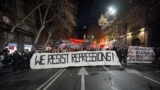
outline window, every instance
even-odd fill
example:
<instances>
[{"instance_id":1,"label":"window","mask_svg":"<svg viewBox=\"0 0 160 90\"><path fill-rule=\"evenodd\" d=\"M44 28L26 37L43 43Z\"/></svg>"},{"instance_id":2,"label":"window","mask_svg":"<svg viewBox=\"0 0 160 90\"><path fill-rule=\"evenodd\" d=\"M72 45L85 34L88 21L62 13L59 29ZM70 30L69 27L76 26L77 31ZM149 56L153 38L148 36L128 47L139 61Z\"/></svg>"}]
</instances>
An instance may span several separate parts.
<instances>
[{"instance_id":1,"label":"window","mask_svg":"<svg viewBox=\"0 0 160 90\"><path fill-rule=\"evenodd\" d=\"M31 42L31 37L27 36L24 37L25 41L26 42Z\"/></svg>"}]
</instances>

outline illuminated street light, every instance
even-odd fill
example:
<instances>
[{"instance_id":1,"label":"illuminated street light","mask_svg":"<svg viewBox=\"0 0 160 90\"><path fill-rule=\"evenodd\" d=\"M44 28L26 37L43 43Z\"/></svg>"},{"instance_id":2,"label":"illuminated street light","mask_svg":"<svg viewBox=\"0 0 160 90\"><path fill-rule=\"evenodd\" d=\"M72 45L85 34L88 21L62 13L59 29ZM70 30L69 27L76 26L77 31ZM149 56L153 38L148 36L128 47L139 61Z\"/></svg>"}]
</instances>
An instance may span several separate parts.
<instances>
[{"instance_id":1,"label":"illuminated street light","mask_svg":"<svg viewBox=\"0 0 160 90\"><path fill-rule=\"evenodd\" d=\"M111 6L107 9L109 10L104 14L106 15L101 15L100 19L98 21L99 27L100 25L102 29L104 29L108 26L109 26L115 21L116 17L116 11L115 7Z\"/></svg>"},{"instance_id":2,"label":"illuminated street light","mask_svg":"<svg viewBox=\"0 0 160 90\"><path fill-rule=\"evenodd\" d=\"M113 7L109 7L108 9L108 13L111 15L115 15L116 13L116 9Z\"/></svg>"}]
</instances>

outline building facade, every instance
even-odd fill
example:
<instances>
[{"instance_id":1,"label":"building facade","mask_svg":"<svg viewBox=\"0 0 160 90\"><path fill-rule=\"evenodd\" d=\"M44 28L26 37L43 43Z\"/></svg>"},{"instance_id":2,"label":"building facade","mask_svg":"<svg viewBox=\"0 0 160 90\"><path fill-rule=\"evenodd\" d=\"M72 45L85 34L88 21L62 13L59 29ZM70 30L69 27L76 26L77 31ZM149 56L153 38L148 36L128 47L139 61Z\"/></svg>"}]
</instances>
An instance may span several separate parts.
<instances>
[{"instance_id":1,"label":"building facade","mask_svg":"<svg viewBox=\"0 0 160 90\"><path fill-rule=\"evenodd\" d=\"M156 46L152 44L155 43L159 43L156 41L154 42L155 39L158 40L158 36L155 36L157 35L153 33L157 31L158 31L158 25L156 26L157 28L154 28L150 26L153 23L157 24L155 21L153 22L154 19L157 19L155 17L151 11L151 10L153 6L155 7L156 5L156 3L152 1L149 2L147 2L142 5L138 5L133 7L133 8L129 10L128 14L126 16L122 17L114 22L111 26L109 26L106 30L108 41L109 42L118 42L119 44L119 46L127 45L130 46L130 45L135 46ZM151 21L151 16L154 16L154 17ZM156 9L154 9L155 12L155 10L159 11ZM153 3L154 5L152 5Z\"/></svg>"},{"instance_id":2,"label":"building facade","mask_svg":"<svg viewBox=\"0 0 160 90\"><path fill-rule=\"evenodd\" d=\"M4 45L3 45L7 39L8 37L9 39L9 34L13 26L14 26L18 23L21 22L24 17L31 11L33 2L31 1L33 0L1 0L0 7L0 43L0 49L1 51L4 47ZM28 17L23 24L22 24L15 29L13 33L14 33L14 37L11 40L11 41L6 44L6 46L11 52L15 50L21 51L22 50L30 51L33 43L34 35L35 37L36 25L36 18L34 13Z\"/></svg>"}]
</instances>

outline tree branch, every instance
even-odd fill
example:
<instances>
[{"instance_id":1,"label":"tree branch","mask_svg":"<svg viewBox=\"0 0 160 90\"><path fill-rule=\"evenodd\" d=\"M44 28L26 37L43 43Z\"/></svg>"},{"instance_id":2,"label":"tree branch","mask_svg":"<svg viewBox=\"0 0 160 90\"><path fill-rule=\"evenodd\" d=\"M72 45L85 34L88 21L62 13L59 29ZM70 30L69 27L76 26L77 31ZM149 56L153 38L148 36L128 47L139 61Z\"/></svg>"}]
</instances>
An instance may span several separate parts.
<instances>
[{"instance_id":1,"label":"tree branch","mask_svg":"<svg viewBox=\"0 0 160 90\"><path fill-rule=\"evenodd\" d=\"M41 25L42 23L42 17L41 8L39 6L38 12L39 10L40 19ZM38 4L39 2L39 0L38 0Z\"/></svg>"},{"instance_id":2,"label":"tree branch","mask_svg":"<svg viewBox=\"0 0 160 90\"><path fill-rule=\"evenodd\" d=\"M43 21L44 23L48 14L49 8L51 4L51 0L50 1L46 11L45 15L43 19Z\"/></svg>"},{"instance_id":3,"label":"tree branch","mask_svg":"<svg viewBox=\"0 0 160 90\"><path fill-rule=\"evenodd\" d=\"M45 24L51 21L57 16L61 13L64 11L62 11L58 13L52 17L52 18L45 22Z\"/></svg>"},{"instance_id":4,"label":"tree branch","mask_svg":"<svg viewBox=\"0 0 160 90\"><path fill-rule=\"evenodd\" d=\"M14 32L15 28L22 24L34 11L38 8L44 4L42 3L40 4L31 11L28 15L23 18L21 22L17 23L16 25L12 27L11 32Z\"/></svg>"}]
</instances>

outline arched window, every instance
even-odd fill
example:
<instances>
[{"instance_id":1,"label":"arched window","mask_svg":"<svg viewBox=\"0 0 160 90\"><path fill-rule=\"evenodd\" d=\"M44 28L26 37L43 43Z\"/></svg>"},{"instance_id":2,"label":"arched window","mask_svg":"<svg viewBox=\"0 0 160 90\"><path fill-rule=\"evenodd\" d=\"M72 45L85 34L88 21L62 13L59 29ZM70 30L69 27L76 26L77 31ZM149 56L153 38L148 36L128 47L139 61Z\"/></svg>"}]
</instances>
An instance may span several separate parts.
<instances>
[{"instance_id":1,"label":"arched window","mask_svg":"<svg viewBox=\"0 0 160 90\"><path fill-rule=\"evenodd\" d=\"M132 41L132 45L135 46L140 46L141 42L139 38L134 38Z\"/></svg>"}]
</instances>

